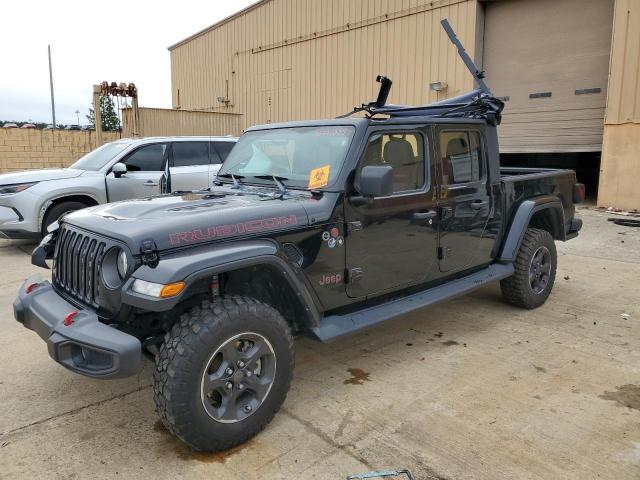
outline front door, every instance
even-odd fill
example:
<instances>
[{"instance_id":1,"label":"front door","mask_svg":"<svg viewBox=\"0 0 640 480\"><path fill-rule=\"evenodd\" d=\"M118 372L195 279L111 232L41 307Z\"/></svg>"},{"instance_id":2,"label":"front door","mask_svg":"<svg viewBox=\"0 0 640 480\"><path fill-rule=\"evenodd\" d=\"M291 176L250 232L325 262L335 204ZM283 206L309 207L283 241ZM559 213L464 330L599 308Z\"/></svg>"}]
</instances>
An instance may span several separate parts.
<instances>
[{"instance_id":1,"label":"front door","mask_svg":"<svg viewBox=\"0 0 640 480\"><path fill-rule=\"evenodd\" d=\"M117 179L111 171L106 177L108 200L110 202L135 198L140 198L158 195L162 192L162 187L165 177L164 167L167 160L168 151L166 143L154 143L139 147L121 161L127 168L127 172Z\"/></svg>"},{"instance_id":2,"label":"front door","mask_svg":"<svg viewBox=\"0 0 640 480\"><path fill-rule=\"evenodd\" d=\"M437 239L436 200L432 181L435 170L431 171L427 146L427 138L424 127L405 130L372 130L365 151L358 166L355 184L362 167L372 165L390 165L393 169L394 191L392 195L368 200L364 205L361 198L353 197L345 202L345 213L348 231L346 240L347 294L354 298L372 295L422 282L437 273Z\"/></svg>"},{"instance_id":3,"label":"front door","mask_svg":"<svg viewBox=\"0 0 640 480\"><path fill-rule=\"evenodd\" d=\"M486 155L482 143L482 130L471 128L440 129L438 133L438 140L440 163L440 199L439 210L440 218L439 247L438 251L440 271L449 273L477 266L488 262L495 240L485 235L486 226L493 207L487 183Z\"/></svg>"}]
</instances>

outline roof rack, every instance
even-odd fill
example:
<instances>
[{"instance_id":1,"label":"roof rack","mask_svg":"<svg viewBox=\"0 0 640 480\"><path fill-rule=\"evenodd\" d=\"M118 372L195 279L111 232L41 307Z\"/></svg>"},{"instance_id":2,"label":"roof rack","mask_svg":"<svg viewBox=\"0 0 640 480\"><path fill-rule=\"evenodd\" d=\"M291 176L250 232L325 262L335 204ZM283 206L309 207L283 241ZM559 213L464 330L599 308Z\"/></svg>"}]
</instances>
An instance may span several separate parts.
<instances>
[{"instance_id":1,"label":"roof rack","mask_svg":"<svg viewBox=\"0 0 640 480\"><path fill-rule=\"evenodd\" d=\"M501 113L504 107L503 101L493 96L484 80L484 72L478 69L465 50L452 28L447 19L443 19L441 23L451 42L456 46L458 53L477 83L478 88L462 95L422 106L392 105L386 105L386 101L393 82L387 77L380 75L375 80L381 84L376 101L356 107L350 112L336 118L344 118L358 112L366 111L368 119L378 115L387 115L391 117L407 117L412 116L477 118L486 120L491 125L499 125L501 121Z\"/></svg>"}]
</instances>

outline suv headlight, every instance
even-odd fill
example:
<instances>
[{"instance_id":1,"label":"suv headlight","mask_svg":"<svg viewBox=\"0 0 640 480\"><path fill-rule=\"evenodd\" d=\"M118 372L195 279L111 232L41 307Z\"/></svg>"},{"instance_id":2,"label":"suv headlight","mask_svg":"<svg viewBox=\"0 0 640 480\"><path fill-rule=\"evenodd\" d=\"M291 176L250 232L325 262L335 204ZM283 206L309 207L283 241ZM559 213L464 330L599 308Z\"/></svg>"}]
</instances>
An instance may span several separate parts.
<instances>
[{"instance_id":1,"label":"suv headlight","mask_svg":"<svg viewBox=\"0 0 640 480\"><path fill-rule=\"evenodd\" d=\"M101 275L105 285L111 289L115 289L120 288L126 278L129 268L129 258L125 250L119 247L113 247L106 252L103 258L101 266Z\"/></svg>"},{"instance_id":2,"label":"suv headlight","mask_svg":"<svg viewBox=\"0 0 640 480\"><path fill-rule=\"evenodd\" d=\"M118 256L117 261L117 269L121 279L125 278L128 271L128 258L126 252L123 250L121 250Z\"/></svg>"},{"instance_id":3,"label":"suv headlight","mask_svg":"<svg viewBox=\"0 0 640 480\"><path fill-rule=\"evenodd\" d=\"M0 195L14 194L20 192L29 188L37 184L39 182L31 182L27 183L13 184L4 185L0 185Z\"/></svg>"}]
</instances>

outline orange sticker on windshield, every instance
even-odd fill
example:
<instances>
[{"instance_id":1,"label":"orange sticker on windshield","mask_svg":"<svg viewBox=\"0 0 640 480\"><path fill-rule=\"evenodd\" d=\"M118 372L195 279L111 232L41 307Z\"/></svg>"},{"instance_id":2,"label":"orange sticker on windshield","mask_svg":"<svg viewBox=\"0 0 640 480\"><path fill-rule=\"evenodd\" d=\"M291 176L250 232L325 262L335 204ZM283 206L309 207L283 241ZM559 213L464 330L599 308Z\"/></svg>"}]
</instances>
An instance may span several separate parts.
<instances>
[{"instance_id":1,"label":"orange sticker on windshield","mask_svg":"<svg viewBox=\"0 0 640 480\"><path fill-rule=\"evenodd\" d=\"M329 179L330 165L327 165L314 169L310 172L308 188L311 189L315 189L323 187L327 185Z\"/></svg>"}]
</instances>

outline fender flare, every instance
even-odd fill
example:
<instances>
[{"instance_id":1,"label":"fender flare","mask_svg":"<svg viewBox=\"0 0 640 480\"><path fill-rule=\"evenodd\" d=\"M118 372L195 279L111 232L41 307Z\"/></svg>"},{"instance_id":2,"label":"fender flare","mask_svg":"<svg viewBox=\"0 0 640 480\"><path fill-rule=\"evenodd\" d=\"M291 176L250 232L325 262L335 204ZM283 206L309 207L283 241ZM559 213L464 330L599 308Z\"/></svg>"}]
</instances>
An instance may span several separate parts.
<instances>
[{"instance_id":1,"label":"fender flare","mask_svg":"<svg viewBox=\"0 0 640 480\"><path fill-rule=\"evenodd\" d=\"M54 202L62 199L74 197L86 197L91 199L96 202L96 205L103 203L95 194L83 191L70 191L62 193L56 193L40 201L37 210L37 222L40 229L45 215Z\"/></svg>"},{"instance_id":2,"label":"fender flare","mask_svg":"<svg viewBox=\"0 0 640 480\"><path fill-rule=\"evenodd\" d=\"M532 199L524 200L517 208L508 227L508 232L497 259L498 261L507 263L515 261L520 246L527 228L534 214L542 210L553 209L559 217L561 225L560 231L561 238L558 239L565 241L566 237L566 233L563 207L559 198L555 196L550 195L548 196L543 196Z\"/></svg>"},{"instance_id":3,"label":"fender flare","mask_svg":"<svg viewBox=\"0 0 640 480\"><path fill-rule=\"evenodd\" d=\"M198 281L216 274L259 265L268 265L278 270L287 281L301 303L309 317L310 326L318 325L321 317L319 301L307 284L304 275L298 267L292 265L280 251L278 244L271 240L249 240L245 241L214 245L208 245L183 250L161 257L156 266L141 265L125 283L122 288L122 302L145 310L158 312L170 310L178 304L189 290L189 287ZM183 281L187 284L181 295L165 299L155 299L132 291L132 284L137 279L164 284Z\"/></svg>"}]
</instances>

